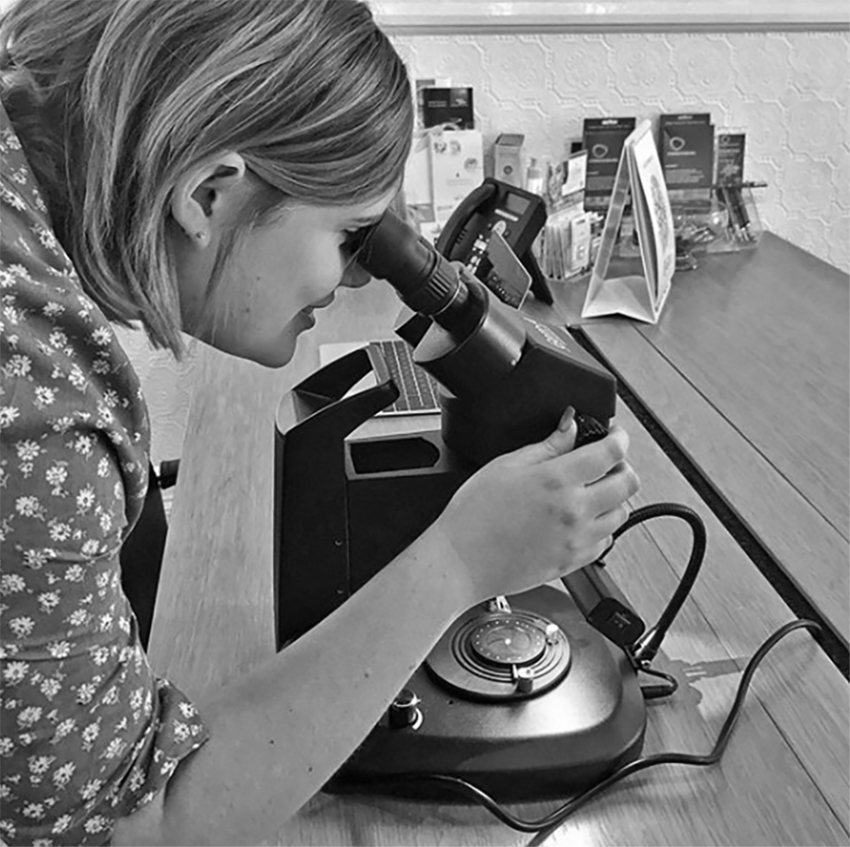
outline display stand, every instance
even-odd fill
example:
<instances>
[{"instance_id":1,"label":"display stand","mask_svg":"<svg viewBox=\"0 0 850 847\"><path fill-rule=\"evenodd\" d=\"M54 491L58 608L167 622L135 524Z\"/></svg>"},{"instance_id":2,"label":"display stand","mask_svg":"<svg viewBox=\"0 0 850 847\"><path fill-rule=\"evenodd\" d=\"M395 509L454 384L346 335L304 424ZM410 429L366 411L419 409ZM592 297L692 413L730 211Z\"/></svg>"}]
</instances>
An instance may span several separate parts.
<instances>
[{"instance_id":1,"label":"display stand","mask_svg":"<svg viewBox=\"0 0 850 847\"><path fill-rule=\"evenodd\" d=\"M655 144L651 135L651 125L648 120L641 123L627 139L624 145L607 214L600 246L593 269L581 316L587 318L617 314L651 323L656 323L668 295L675 267L675 237L670 204ZM611 259L614 253L625 208L630 196L632 203L632 212L637 232L643 273L617 277L607 277Z\"/></svg>"}]
</instances>

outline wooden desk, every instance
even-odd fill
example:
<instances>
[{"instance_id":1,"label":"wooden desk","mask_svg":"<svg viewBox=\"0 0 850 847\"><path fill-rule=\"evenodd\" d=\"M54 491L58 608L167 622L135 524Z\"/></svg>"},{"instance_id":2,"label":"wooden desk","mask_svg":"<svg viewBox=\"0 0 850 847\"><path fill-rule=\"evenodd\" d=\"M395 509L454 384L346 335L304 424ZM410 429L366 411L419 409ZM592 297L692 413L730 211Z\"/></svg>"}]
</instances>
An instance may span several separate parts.
<instances>
[{"instance_id":1,"label":"wooden desk","mask_svg":"<svg viewBox=\"0 0 850 847\"><path fill-rule=\"evenodd\" d=\"M850 622L850 569L847 562L850 533L850 346L848 342L850 291L846 274L767 232L757 251L701 257L697 271L677 274L659 324L652 326L616 318L585 322L581 328L611 368L636 395L846 644Z\"/></svg>"},{"instance_id":2,"label":"wooden desk","mask_svg":"<svg viewBox=\"0 0 850 847\"><path fill-rule=\"evenodd\" d=\"M268 843L307 845L545 845L850 844L848 685L807 633L798 631L782 642L761 667L728 750L720 766L704 769L663 766L628 780L577 814L554 833L535 837L514 832L478 808L318 795ZM376 283L363 290L343 292L304 341L294 363L277 373L206 350L201 357L176 495L150 649L152 664L192 696L235 677L272 652L272 461L274 412L281 394L318 365L318 344L386 336L396 315L397 301L386 285ZM658 663L681 682L675 697L649 706L645 752L709 750L730 707L743 664L769 633L792 617L780 599L627 410L621 406L621 419L632 435L631 457L644 483L634 505L667 500L689 504L705 516L710 544L699 581L665 640ZM670 597L689 551L688 534L677 521L658 520L628 532L609 561L619 584L651 622ZM552 804L535 804L515 811L536 816L552 808Z\"/></svg>"}]
</instances>

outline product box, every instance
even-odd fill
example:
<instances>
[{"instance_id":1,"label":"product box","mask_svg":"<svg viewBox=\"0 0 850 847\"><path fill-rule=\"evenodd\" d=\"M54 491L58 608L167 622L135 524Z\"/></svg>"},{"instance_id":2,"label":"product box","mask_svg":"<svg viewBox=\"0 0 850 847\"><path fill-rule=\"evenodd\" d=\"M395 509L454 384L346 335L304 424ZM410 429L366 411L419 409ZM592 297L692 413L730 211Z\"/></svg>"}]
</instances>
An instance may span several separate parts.
<instances>
[{"instance_id":1,"label":"product box","mask_svg":"<svg viewBox=\"0 0 850 847\"><path fill-rule=\"evenodd\" d=\"M688 189L710 189L714 182L714 130L709 113L699 114L660 115L660 132L659 155L666 185L669 190Z\"/></svg>"},{"instance_id":2,"label":"product box","mask_svg":"<svg viewBox=\"0 0 850 847\"><path fill-rule=\"evenodd\" d=\"M553 280L564 281L585 271L590 266L592 239L592 223L595 213L582 211L576 208L563 208L552 213L547 220L543 234L541 268L546 277Z\"/></svg>"},{"instance_id":3,"label":"product box","mask_svg":"<svg viewBox=\"0 0 850 847\"><path fill-rule=\"evenodd\" d=\"M551 204L553 209L572 208L583 212L587 178L587 166L588 158L587 151L582 150L573 154L557 168L553 170L555 175L554 185L550 185Z\"/></svg>"},{"instance_id":4,"label":"product box","mask_svg":"<svg viewBox=\"0 0 850 847\"><path fill-rule=\"evenodd\" d=\"M603 210L607 209L613 189L623 146L626 139L635 128L636 121L634 117L613 117L611 118L588 118L584 120L582 144L588 155L587 162L585 197L585 208L589 210Z\"/></svg>"},{"instance_id":5,"label":"product box","mask_svg":"<svg viewBox=\"0 0 850 847\"><path fill-rule=\"evenodd\" d=\"M494 178L500 181L524 189L524 174L525 170L524 155L524 135L513 133L503 133L497 137L494 149Z\"/></svg>"},{"instance_id":6,"label":"product box","mask_svg":"<svg viewBox=\"0 0 850 847\"><path fill-rule=\"evenodd\" d=\"M745 133L741 132L727 132L718 133L716 147L716 172L717 182L722 185L743 183L744 179Z\"/></svg>"},{"instance_id":7,"label":"product box","mask_svg":"<svg viewBox=\"0 0 850 847\"><path fill-rule=\"evenodd\" d=\"M473 105L473 89L469 87L422 87L419 93L422 99L421 105L423 126L426 128L450 125L459 130L471 130L475 128Z\"/></svg>"},{"instance_id":8,"label":"product box","mask_svg":"<svg viewBox=\"0 0 850 847\"><path fill-rule=\"evenodd\" d=\"M591 249L591 213L586 212L575 216L571 221L570 228L570 273L576 273L581 272L589 266Z\"/></svg>"},{"instance_id":9,"label":"product box","mask_svg":"<svg viewBox=\"0 0 850 847\"><path fill-rule=\"evenodd\" d=\"M544 196L549 214L543 236L543 268L546 276L555 280L566 280L585 270L590 262L592 212L585 211L584 202L587 174L587 151L582 149L571 154L569 158L554 166L549 165Z\"/></svg>"},{"instance_id":10,"label":"product box","mask_svg":"<svg viewBox=\"0 0 850 847\"><path fill-rule=\"evenodd\" d=\"M579 152L571 154L569 158L555 164L547 160L545 166L545 174L541 194L550 213L564 208L578 206L580 211L584 211L583 205L587 174L587 152L583 150Z\"/></svg>"},{"instance_id":11,"label":"product box","mask_svg":"<svg viewBox=\"0 0 850 847\"><path fill-rule=\"evenodd\" d=\"M429 138L434 216L437 223L444 224L461 201L484 181L483 156L483 138L481 132L476 130L442 131L435 131L428 133Z\"/></svg>"},{"instance_id":12,"label":"product box","mask_svg":"<svg viewBox=\"0 0 850 847\"><path fill-rule=\"evenodd\" d=\"M431 77L429 78L417 78L415 81L416 103L416 128L421 129L425 126L423 113L424 107L424 89L429 88L451 88L451 80L447 78L441 78Z\"/></svg>"}]
</instances>

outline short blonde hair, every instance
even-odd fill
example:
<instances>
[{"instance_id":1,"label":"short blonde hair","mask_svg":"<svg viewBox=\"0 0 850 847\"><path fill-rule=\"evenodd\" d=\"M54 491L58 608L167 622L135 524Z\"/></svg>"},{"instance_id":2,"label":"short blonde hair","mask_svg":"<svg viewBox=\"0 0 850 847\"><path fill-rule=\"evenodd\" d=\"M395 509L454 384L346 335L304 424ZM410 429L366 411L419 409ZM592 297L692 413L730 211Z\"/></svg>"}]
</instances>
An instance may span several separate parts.
<instances>
[{"instance_id":1,"label":"short blonde hair","mask_svg":"<svg viewBox=\"0 0 850 847\"><path fill-rule=\"evenodd\" d=\"M172 258L167 248L166 229L172 192L179 176L195 163L226 150L239 152L252 170L275 187L258 215L290 199L313 204L348 205L378 197L400 184L412 134L413 110L406 68L366 5L358 0L24 0L0 18L0 61L4 100L47 200L59 238L70 254L88 292L111 320L125 324L140 318L154 345L182 353L180 310Z\"/></svg>"}]
</instances>

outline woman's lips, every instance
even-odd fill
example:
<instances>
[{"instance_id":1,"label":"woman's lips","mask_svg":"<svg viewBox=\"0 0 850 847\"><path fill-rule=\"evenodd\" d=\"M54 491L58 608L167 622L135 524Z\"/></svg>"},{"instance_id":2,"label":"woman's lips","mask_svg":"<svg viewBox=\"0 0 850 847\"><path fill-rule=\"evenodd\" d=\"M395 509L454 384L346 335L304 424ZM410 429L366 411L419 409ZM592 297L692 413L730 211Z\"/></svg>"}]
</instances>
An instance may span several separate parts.
<instances>
[{"instance_id":1,"label":"woman's lips","mask_svg":"<svg viewBox=\"0 0 850 847\"><path fill-rule=\"evenodd\" d=\"M323 308L329 305L333 302L335 297L335 293L332 293L325 298L311 305L309 308L314 309Z\"/></svg>"},{"instance_id":2,"label":"woman's lips","mask_svg":"<svg viewBox=\"0 0 850 847\"><path fill-rule=\"evenodd\" d=\"M331 295L315 303L308 306L301 310L301 313L311 320L313 322L315 322L314 311L317 309L323 308L331 304L335 298L333 292Z\"/></svg>"}]
</instances>

